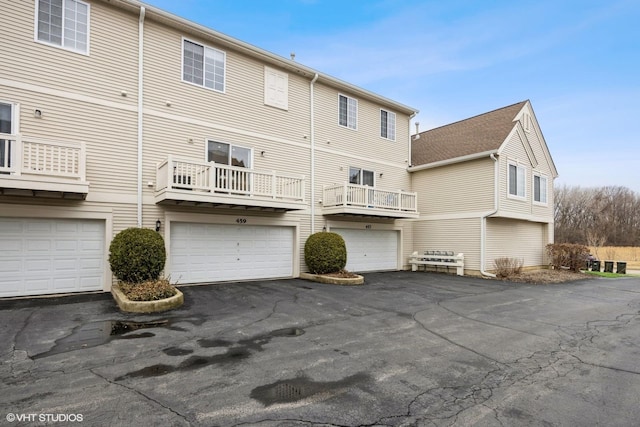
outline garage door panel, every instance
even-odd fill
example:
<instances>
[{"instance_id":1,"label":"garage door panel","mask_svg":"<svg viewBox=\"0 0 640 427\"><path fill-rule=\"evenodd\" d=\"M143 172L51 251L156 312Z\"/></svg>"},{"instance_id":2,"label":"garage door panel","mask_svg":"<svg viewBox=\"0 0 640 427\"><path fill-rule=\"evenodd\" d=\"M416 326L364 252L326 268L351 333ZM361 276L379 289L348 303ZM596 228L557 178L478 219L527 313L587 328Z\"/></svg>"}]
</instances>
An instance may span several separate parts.
<instances>
[{"instance_id":1,"label":"garage door panel","mask_svg":"<svg viewBox=\"0 0 640 427\"><path fill-rule=\"evenodd\" d=\"M99 290L103 289L105 220L84 220L16 218L0 218L0 239L3 243L0 252L0 296L8 296L31 295L92 290Z\"/></svg>"},{"instance_id":2,"label":"garage door panel","mask_svg":"<svg viewBox=\"0 0 640 427\"><path fill-rule=\"evenodd\" d=\"M31 294L48 293L53 289L50 289L50 278L39 278L35 276L30 279L30 280L26 282L26 294ZM13 282L18 286L21 284L18 282Z\"/></svg>"},{"instance_id":3,"label":"garage door panel","mask_svg":"<svg viewBox=\"0 0 640 427\"><path fill-rule=\"evenodd\" d=\"M344 238L347 249L347 264L345 268L350 271L362 272L369 271L392 270L397 270L398 266L398 232L394 230L369 230L333 229Z\"/></svg>"},{"instance_id":4,"label":"garage door panel","mask_svg":"<svg viewBox=\"0 0 640 427\"><path fill-rule=\"evenodd\" d=\"M171 223L170 252L172 276L182 283L190 283L287 277L293 275L293 228L278 226L245 226L209 224ZM194 229L201 232L194 233Z\"/></svg>"}]
</instances>

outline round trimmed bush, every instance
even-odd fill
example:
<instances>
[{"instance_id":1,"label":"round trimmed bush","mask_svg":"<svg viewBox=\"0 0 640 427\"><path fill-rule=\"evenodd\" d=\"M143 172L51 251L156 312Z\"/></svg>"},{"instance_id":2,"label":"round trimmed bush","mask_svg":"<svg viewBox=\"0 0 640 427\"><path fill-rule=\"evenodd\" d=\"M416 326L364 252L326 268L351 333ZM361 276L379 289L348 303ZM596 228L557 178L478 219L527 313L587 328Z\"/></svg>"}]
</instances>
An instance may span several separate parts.
<instances>
[{"instance_id":1,"label":"round trimmed bush","mask_svg":"<svg viewBox=\"0 0 640 427\"><path fill-rule=\"evenodd\" d=\"M319 232L309 236L305 244L304 252L305 262L311 273L316 274L324 274L336 272L341 270L345 267L347 260L347 255L346 246L343 238L339 234L330 232Z\"/></svg>"},{"instance_id":2,"label":"round trimmed bush","mask_svg":"<svg viewBox=\"0 0 640 427\"><path fill-rule=\"evenodd\" d=\"M150 229L136 228L128 228L118 233L111 242L110 247L109 262L113 273L120 281L132 283L140 283L149 280L157 280L165 266L166 254L164 240L160 234Z\"/></svg>"}]
</instances>

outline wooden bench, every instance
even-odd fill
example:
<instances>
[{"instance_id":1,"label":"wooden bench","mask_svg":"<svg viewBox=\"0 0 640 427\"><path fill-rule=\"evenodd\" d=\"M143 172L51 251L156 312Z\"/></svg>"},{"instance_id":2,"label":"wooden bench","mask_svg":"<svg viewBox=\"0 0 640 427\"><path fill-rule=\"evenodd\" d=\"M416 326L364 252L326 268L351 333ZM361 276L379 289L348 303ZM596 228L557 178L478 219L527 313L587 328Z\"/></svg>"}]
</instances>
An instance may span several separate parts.
<instances>
[{"instance_id":1,"label":"wooden bench","mask_svg":"<svg viewBox=\"0 0 640 427\"><path fill-rule=\"evenodd\" d=\"M448 268L451 267L456 267L456 274L460 276L464 276L464 255L462 252L455 256L453 251L426 251L421 255L416 251L412 253L409 262L412 267L412 271L417 271L419 266L427 266L444 266Z\"/></svg>"}]
</instances>

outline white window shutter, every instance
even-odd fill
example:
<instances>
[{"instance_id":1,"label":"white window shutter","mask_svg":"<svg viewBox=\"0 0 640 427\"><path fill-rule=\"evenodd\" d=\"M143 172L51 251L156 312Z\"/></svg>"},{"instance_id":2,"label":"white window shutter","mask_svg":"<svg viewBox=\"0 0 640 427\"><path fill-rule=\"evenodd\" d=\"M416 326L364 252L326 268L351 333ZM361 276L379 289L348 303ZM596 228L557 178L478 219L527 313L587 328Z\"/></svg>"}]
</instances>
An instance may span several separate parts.
<instances>
[{"instance_id":1,"label":"white window shutter","mask_svg":"<svg viewBox=\"0 0 640 427\"><path fill-rule=\"evenodd\" d=\"M265 67L265 95L264 104L287 110L288 110L288 74L280 72L277 70L271 68Z\"/></svg>"}]
</instances>

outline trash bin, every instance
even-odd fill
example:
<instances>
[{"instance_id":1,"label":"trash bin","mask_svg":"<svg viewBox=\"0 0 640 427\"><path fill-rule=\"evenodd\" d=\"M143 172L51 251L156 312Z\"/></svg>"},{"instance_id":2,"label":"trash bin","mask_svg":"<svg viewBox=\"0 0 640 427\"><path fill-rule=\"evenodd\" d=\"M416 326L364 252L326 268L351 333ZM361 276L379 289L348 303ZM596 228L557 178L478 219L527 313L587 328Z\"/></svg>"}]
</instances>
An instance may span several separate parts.
<instances>
[{"instance_id":1,"label":"trash bin","mask_svg":"<svg viewBox=\"0 0 640 427\"><path fill-rule=\"evenodd\" d=\"M617 267L616 272L619 274L626 274L626 272L627 262L617 262Z\"/></svg>"},{"instance_id":2,"label":"trash bin","mask_svg":"<svg viewBox=\"0 0 640 427\"><path fill-rule=\"evenodd\" d=\"M597 260L593 260L591 265L592 267L592 271L596 271L600 272L601 261Z\"/></svg>"},{"instance_id":3,"label":"trash bin","mask_svg":"<svg viewBox=\"0 0 640 427\"><path fill-rule=\"evenodd\" d=\"M614 263L613 261L605 261L604 264L604 272L607 273L613 273L613 269Z\"/></svg>"}]
</instances>

